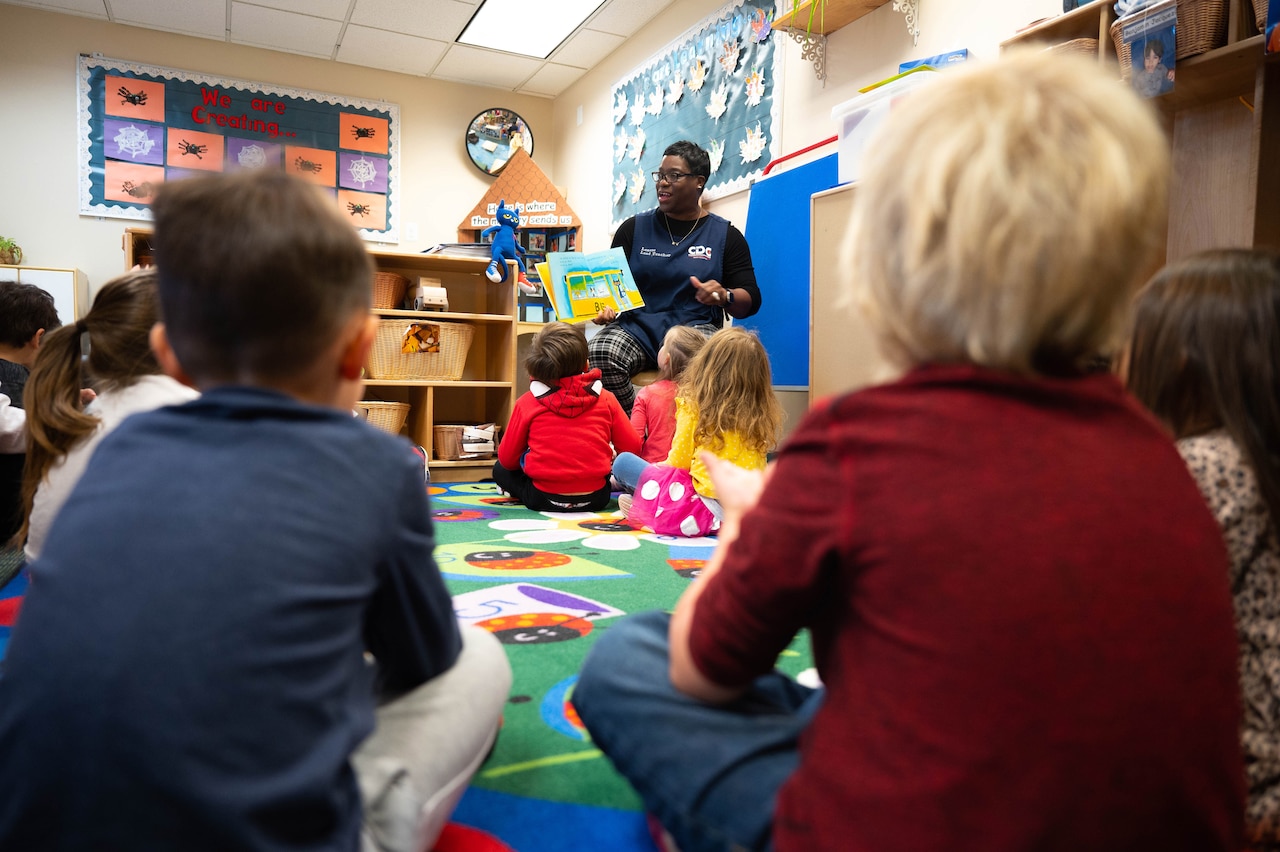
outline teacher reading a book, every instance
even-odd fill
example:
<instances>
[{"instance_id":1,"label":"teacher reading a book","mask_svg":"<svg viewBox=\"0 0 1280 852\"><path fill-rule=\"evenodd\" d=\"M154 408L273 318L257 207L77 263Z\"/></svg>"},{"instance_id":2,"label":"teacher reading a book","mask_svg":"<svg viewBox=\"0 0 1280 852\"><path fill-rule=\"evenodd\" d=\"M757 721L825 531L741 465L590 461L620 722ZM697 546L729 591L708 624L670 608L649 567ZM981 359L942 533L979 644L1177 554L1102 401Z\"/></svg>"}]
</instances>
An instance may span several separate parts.
<instances>
[{"instance_id":1,"label":"teacher reading a book","mask_svg":"<svg viewBox=\"0 0 1280 852\"><path fill-rule=\"evenodd\" d=\"M761 302L748 244L740 231L725 219L702 209L699 201L711 171L709 153L691 141L678 141L667 147L658 170L652 173L656 186L658 207L625 220L615 234L612 246L622 248L645 305L620 314L606 307L593 321L603 327L589 342L589 366L601 369L603 386L612 392L629 414L636 395L630 380L636 373L657 367L657 354L667 330L676 325L690 325L709 335L724 325L725 314L741 320L758 312Z\"/></svg>"}]
</instances>

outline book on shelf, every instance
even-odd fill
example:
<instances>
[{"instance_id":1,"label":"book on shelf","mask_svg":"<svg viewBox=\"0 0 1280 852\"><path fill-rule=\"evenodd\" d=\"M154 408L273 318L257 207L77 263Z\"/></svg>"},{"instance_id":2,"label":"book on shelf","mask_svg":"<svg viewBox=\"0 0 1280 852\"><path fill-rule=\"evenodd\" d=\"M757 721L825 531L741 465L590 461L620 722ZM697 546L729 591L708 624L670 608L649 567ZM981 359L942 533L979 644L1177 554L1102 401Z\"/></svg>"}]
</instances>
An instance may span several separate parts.
<instances>
[{"instance_id":1,"label":"book on shelf","mask_svg":"<svg viewBox=\"0 0 1280 852\"><path fill-rule=\"evenodd\" d=\"M422 252L423 254L436 255L447 257L464 258L477 258L490 259L492 254L492 247L487 243L440 243Z\"/></svg>"},{"instance_id":2,"label":"book on shelf","mask_svg":"<svg viewBox=\"0 0 1280 852\"><path fill-rule=\"evenodd\" d=\"M644 303L628 265L623 248L616 247L592 253L566 252L549 252L545 263L536 265L540 279L558 320L571 323L593 320L602 309L610 308L619 313L641 307Z\"/></svg>"}]
</instances>

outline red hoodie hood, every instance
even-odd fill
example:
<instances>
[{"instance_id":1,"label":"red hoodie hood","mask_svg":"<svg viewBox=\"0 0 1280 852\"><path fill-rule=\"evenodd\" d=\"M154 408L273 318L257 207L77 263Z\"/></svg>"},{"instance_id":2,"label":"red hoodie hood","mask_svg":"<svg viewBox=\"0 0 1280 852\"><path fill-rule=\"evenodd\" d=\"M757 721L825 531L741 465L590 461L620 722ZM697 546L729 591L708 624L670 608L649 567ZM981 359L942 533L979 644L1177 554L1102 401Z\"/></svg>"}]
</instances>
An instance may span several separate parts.
<instances>
[{"instance_id":1,"label":"red hoodie hood","mask_svg":"<svg viewBox=\"0 0 1280 852\"><path fill-rule=\"evenodd\" d=\"M583 373L561 378L553 388L535 380L530 383L530 391L541 405L552 413L569 418L574 418L592 409L598 402L602 387L600 369L591 369Z\"/></svg>"}]
</instances>

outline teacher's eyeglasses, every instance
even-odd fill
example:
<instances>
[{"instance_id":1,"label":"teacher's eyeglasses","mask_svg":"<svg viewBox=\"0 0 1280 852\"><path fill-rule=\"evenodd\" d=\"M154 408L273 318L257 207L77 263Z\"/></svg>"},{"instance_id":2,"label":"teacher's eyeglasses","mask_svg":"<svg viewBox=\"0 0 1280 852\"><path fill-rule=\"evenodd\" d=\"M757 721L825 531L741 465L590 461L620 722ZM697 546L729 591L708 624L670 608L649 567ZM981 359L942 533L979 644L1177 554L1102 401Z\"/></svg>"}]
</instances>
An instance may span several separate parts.
<instances>
[{"instance_id":1,"label":"teacher's eyeglasses","mask_svg":"<svg viewBox=\"0 0 1280 852\"><path fill-rule=\"evenodd\" d=\"M684 178L691 176L691 173L671 172L654 171L651 174L655 183L667 182L673 184L677 183Z\"/></svg>"}]
</instances>

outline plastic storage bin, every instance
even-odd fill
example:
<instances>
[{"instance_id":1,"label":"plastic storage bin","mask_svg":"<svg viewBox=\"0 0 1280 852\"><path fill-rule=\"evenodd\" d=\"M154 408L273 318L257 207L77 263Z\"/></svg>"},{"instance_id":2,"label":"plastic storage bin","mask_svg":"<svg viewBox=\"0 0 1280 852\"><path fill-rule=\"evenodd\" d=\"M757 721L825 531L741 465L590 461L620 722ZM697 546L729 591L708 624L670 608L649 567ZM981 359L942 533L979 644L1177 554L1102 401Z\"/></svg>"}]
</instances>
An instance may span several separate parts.
<instances>
[{"instance_id":1,"label":"plastic storage bin","mask_svg":"<svg viewBox=\"0 0 1280 852\"><path fill-rule=\"evenodd\" d=\"M841 184L856 181L861 175L861 162L869 137L889 113L894 103L908 92L932 81L938 72L928 67L918 67L862 89L858 96L832 108L832 117L838 124L838 179Z\"/></svg>"}]
</instances>

